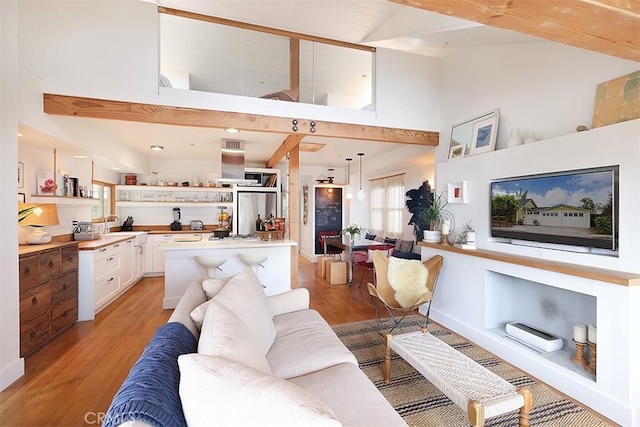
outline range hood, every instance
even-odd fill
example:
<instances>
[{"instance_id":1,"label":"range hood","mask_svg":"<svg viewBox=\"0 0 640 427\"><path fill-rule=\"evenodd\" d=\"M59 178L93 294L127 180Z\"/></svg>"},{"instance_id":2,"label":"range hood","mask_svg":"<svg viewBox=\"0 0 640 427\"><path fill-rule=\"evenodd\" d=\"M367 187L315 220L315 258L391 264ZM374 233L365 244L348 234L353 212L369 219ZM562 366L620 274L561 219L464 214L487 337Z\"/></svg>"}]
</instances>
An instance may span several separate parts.
<instances>
[{"instance_id":1,"label":"range hood","mask_svg":"<svg viewBox=\"0 0 640 427\"><path fill-rule=\"evenodd\" d=\"M257 183L257 180L253 180L245 179L245 169L244 148L245 144L244 140L222 138L221 151L221 178L216 180L216 182L222 183L252 185Z\"/></svg>"}]
</instances>

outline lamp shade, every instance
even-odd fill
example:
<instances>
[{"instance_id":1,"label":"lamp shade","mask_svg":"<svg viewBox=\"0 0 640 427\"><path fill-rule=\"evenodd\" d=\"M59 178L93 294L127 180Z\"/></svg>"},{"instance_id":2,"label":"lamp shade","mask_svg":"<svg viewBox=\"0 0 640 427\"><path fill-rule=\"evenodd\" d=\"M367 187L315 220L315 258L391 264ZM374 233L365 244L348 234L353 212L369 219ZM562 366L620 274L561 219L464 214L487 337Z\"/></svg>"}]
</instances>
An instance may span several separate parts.
<instances>
[{"instance_id":1,"label":"lamp shade","mask_svg":"<svg viewBox=\"0 0 640 427\"><path fill-rule=\"evenodd\" d=\"M58 225L59 223L57 208L57 204L45 203L38 204L36 203L19 203L19 225L24 226L36 226L40 227L43 226Z\"/></svg>"}]
</instances>

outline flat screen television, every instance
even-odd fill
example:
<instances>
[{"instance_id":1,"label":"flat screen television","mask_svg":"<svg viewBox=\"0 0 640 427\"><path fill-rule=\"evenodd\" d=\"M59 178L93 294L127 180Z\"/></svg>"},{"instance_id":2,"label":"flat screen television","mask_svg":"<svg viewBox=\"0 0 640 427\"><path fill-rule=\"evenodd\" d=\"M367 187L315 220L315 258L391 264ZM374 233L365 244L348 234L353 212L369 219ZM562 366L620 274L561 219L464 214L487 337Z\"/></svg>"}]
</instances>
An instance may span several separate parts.
<instances>
[{"instance_id":1,"label":"flat screen television","mask_svg":"<svg viewBox=\"0 0 640 427\"><path fill-rule=\"evenodd\" d=\"M613 251L617 250L618 222L618 165L565 171L492 180L490 184L491 210L491 237L496 238L511 239L512 243L519 241L535 243L566 245L563 249L580 251L595 248Z\"/></svg>"}]
</instances>

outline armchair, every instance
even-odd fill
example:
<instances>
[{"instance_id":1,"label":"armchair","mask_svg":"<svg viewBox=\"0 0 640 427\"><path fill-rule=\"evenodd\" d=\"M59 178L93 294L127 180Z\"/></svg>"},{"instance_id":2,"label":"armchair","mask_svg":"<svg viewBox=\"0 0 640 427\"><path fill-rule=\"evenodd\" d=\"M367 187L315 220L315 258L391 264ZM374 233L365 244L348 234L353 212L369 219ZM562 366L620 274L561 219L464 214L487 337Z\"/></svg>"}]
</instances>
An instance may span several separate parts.
<instances>
[{"instance_id":1,"label":"armchair","mask_svg":"<svg viewBox=\"0 0 640 427\"><path fill-rule=\"evenodd\" d=\"M424 304L428 304L427 313L420 322L420 327L426 331L430 308L437 281L443 262L443 256L436 255L423 262L398 258L388 258L380 253L373 253L373 262L376 273L376 284L368 283L367 287L369 294L373 297L376 314L381 330L385 324L381 317L379 304L383 306L387 312L393 324L388 333L392 332L397 327L402 331L401 322L410 314L416 315L415 310Z\"/></svg>"}]
</instances>

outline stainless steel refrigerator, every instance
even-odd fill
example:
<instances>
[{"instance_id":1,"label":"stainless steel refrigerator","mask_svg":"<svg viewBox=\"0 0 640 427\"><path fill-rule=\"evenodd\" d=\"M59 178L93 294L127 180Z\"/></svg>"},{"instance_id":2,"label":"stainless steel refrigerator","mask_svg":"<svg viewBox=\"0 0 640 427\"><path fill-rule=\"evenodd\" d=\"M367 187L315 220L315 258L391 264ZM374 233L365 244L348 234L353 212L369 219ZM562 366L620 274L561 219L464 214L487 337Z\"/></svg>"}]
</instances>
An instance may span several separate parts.
<instances>
[{"instance_id":1,"label":"stainless steel refrigerator","mask_svg":"<svg viewBox=\"0 0 640 427\"><path fill-rule=\"evenodd\" d=\"M269 215L278 216L277 207L277 194L274 192L257 192L259 191L245 192L239 191L237 198L237 207L238 229L237 234L242 235L246 235L255 234L256 228L256 221L259 215L262 220L269 217Z\"/></svg>"}]
</instances>

